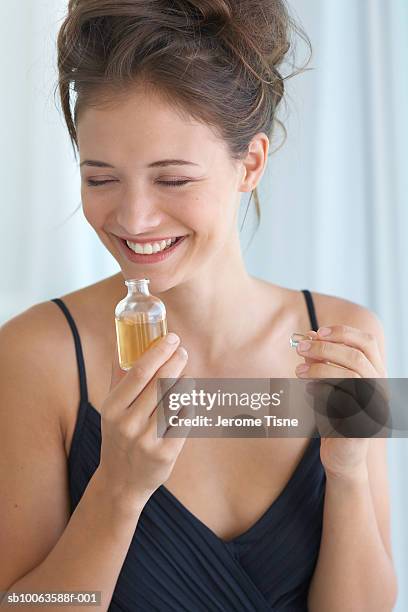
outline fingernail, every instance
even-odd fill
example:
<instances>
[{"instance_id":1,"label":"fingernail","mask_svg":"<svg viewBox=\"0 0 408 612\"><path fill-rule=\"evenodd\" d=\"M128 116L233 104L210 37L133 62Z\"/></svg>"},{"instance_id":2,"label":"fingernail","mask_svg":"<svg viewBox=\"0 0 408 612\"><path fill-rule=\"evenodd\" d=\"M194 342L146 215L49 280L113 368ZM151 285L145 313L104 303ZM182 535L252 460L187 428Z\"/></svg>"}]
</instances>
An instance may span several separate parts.
<instances>
[{"instance_id":1,"label":"fingernail","mask_svg":"<svg viewBox=\"0 0 408 612\"><path fill-rule=\"evenodd\" d=\"M166 335L166 342L170 344L174 344L178 342L179 340L179 336L176 334L172 332L171 332Z\"/></svg>"},{"instance_id":2,"label":"fingernail","mask_svg":"<svg viewBox=\"0 0 408 612\"><path fill-rule=\"evenodd\" d=\"M304 352L309 350L311 348L312 344L310 341L301 341L299 345L299 350Z\"/></svg>"},{"instance_id":3,"label":"fingernail","mask_svg":"<svg viewBox=\"0 0 408 612\"><path fill-rule=\"evenodd\" d=\"M326 336L330 335L332 331L331 328L327 327L323 327L318 329L318 334L321 336Z\"/></svg>"},{"instance_id":4,"label":"fingernail","mask_svg":"<svg viewBox=\"0 0 408 612\"><path fill-rule=\"evenodd\" d=\"M296 367L296 372L299 373L303 373L309 370L310 366L306 364L302 364Z\"/></svg>"}]
</instances>

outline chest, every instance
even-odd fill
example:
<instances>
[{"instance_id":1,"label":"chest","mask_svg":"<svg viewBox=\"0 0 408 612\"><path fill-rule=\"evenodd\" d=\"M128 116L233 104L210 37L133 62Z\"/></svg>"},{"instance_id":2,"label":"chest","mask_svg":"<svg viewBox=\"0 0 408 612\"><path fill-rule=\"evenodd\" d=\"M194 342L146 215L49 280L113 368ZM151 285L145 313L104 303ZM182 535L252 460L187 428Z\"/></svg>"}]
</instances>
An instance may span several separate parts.
<instances>
[{"instance_id":1,"label":"chest","mask_svg":"<svg viewBox=\"0 0 408 612\"><path fill-rule=\"evenodd\" d=\"M185 442L170 476L164 485L189 511L223 540L229 540L243 533L253 526L280 496L296 470L310 442L309 438L284 438L214 437L208 438L188 437ZM188 362L183 374L194 378L197 372L201 372L200 377L212 379L221 378L283 378L296 377L292 373L299 361L294 351L286 351L281 345L281 351L265 350L255 358L248 355L233 356L228 362L211 371L204 368L203 364L195 363L194 358ZM310 421L310 432L314 425Z\"/></svg>"},{"instance_id":2,"label":"chest","mask_svg":"<svg viewBox=\"0 0 408 612\"><path fill-rule=\"evenodd\" d=\"M237 537L253 526L277 499L289 482L302 459L310 442L309 438L187 438L177 460L170 477L163 485L193 514L223 540L227 540Z\"/></svg>"},{"instance_id":3,"label":"chest","mask_svg":"<svg viewBox=\"0 0 408 612\"><path fill-rule=\"evenodd\" d=\"M191 438L186 439L169 478L164 484L165 488L190 512L223 540L229 540L243 533L253 526L271 506L283 491L299 464L310 442L309 438ZM188 377L211 378L295 378L294 370L299 360L296 351L290 350L285 337L272 344L260 343L258 352L254 347L249 352L232 354L217 366L210 369L192 353L183 374ZM98 351L84 340L84 357L87 364L89 399L95 408L99 409L109 390L110 372L110 354L107 348ZM69 421L66 445L69 450L75 426L75 414Z\"/></svg>"}]
</instances>

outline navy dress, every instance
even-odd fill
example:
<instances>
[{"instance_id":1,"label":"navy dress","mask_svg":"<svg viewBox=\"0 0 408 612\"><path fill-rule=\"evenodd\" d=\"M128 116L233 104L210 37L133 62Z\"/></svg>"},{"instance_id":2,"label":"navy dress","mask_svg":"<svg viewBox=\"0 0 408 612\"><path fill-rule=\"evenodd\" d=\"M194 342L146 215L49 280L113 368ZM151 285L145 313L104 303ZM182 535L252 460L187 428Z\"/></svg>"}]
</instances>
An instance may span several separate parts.
<instances>
[{"instance_id":1,"label":"navy dress","mask_svg":"<svg viewBox=\"0 0 408 612\"><path fill-rule=\"evenodd\" d=\"M325 474L320 458L320 437L313 437L301 460L280 495L257 521L243 533L228 541L224 541L194 515L163 484L152 494L142 511L117 581L109 608L109 612L236 612L307 611L307 594L318 556L321 537L325 483ZM100 414L88 400L85 369L80 339L75 323L64 302L59 297L52 300L61 308L73 333L79 372L80 402L69 458L69 487L72 513L79 502L100 460L101 434ZM318 329L312 296L308 290L303 289L312 329Z\"/></svg>"}]
</instances>

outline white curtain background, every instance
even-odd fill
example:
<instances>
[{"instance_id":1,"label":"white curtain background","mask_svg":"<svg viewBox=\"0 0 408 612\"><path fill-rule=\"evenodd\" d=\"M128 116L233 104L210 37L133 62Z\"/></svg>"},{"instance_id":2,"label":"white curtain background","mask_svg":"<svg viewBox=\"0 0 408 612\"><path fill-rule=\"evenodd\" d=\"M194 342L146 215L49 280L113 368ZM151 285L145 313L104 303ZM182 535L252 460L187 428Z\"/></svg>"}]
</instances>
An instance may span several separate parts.
<instances>
[{"instance_id":1,"label":"white curtain background","mask_svg":"<svg viewBox=\"0 0 408 612\"><path fill-rule=\"evenodd\" d=\"M387 342L388 372L391 377L408 377L408 323L403 314L408 300L408 244L405 237L408 226L408 185L405 150L408 134L408 3L404 0L289 0L290 11L301 21L313 45L312 70L287 81L288 102L279 115L288 129L288 141L270 160L260 187L262 223L251 242L254 214L247 216L242 242L249 269L254 275L288 287L309 289L350 299L375 311L384 324ZM1 206L0 265L1 273L0 324L28 307L92 283L120 270L79 211L70 216L80 204L79 173L54 93L56 78L56 35L65 11L67 0L24 0L0 3L1 53ZM407 611L408 528L403 514L408 505L405 470L408 460L408 446L404 439L391 439L389 443L393 547L399 581L397 612ZM298 64L307 55L304 45L299 43Z\"/></svg>"}]
</instances>

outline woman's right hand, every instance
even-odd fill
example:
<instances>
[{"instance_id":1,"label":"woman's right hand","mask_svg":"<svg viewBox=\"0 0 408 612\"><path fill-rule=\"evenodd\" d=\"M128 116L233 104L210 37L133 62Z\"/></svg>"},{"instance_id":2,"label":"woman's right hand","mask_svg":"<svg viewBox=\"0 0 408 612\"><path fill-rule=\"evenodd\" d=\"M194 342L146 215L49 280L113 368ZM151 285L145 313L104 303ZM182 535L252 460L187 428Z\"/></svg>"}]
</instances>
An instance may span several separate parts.
<instances>
[{"instance_id":1,"label":"woman's right hand","mask_svg":"<svg viewBox=\"0 0 408 612\"><path fill-rule=\"evenodd\" d=\"M182 437L158 437L157 409L159 384L157 378L178 378L177 382L171 387L173 393L179 383L187 380L179 378L185 368L188 358L186 350L179 346L181 338L170 332L141 355L127 373L120 368L116 349L113 365L110 391L101 408L101 429L102 437L100 463L98 467L98 471L110 492L120 504L124 504L127 510L143 507L154 491L168 479L186 438Z\"/></svg>"}]
</instances>

